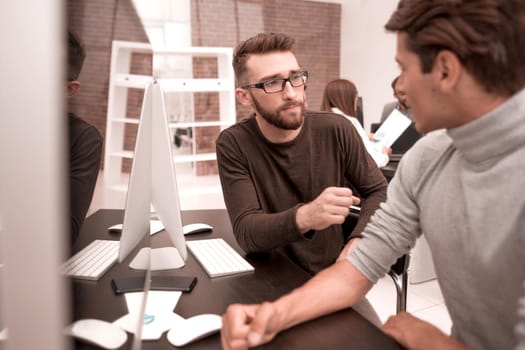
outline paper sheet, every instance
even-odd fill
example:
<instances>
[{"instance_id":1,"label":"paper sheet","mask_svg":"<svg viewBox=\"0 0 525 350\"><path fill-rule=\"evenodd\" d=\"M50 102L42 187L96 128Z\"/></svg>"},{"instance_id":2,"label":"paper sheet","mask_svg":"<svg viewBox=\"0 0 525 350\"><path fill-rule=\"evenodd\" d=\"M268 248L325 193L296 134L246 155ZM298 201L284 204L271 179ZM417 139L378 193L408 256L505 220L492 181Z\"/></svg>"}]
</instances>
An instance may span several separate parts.
<instances>
[{"instance_id":1,"label":"paper sheet","mask_svg":"<svg viewBox=\"0 0 525 350\"><path fill-rule=\"evenodd\" d=\"M116 324L125 330L131 333L135 333L139 321L143 319L142 340L155 340L160 339L162 333L168 330L177 322L184 318L172 312L173 311L182 293L178 291L149 291L145 311L145 315L140 314L141 305L144 294L143 292L125 293L125 297L128 309L128 314L123 316L114 322Z\"/></svg>"},{"instance_id":2,"label":"paper sheet","mask_svg":"<svg viewBox=\"0 0 525 350\"><path fill-rule=\"evenodd\" d=\"M0 333L0 341L4 341L7 340L8 336L8 332L7 328L4 328Z\"/></svg>"},{"instance_id":3,"label":"paper sheet","mask_svg":"<svg viewBox=\"0 0 525 350\"><path fill-rule=\"evenodd\" d=\"M394 108L392 112L382 124L379 129L375 132L373 142L374 140L374 145L377 149L381 150L385 147L390 147L409 126L411 124L411 120L399 111L398 109Z\"/></svg>"}]
</instances>

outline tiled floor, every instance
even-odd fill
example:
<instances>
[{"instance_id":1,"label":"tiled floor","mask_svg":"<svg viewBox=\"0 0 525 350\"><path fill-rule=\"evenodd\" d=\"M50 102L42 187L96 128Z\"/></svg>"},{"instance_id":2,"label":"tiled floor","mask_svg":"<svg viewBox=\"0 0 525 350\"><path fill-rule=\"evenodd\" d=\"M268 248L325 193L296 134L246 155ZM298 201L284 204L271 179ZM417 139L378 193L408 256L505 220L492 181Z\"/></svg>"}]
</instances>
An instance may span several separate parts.
<instances>
[{"instance_id":1,"label":"tiled floor","mask_svg":"<svg viewBox=\"0 0 525 350\"><path fill-rule=\"evenodd\" d=\"M451 321L443 301L442 295L437 281L434 279L429 281L415 284L408 283L407 311L435 325L445 333L450 334ZM225 208L217 176L196 177L182 173L177 168L181 206L182 210ZM394 283L389 276L385 276L372 288L367 297L376 310L382 322L386 321L388 317L395 314L396 304L396 292ZM101 172L89 214L101 208L123 208L125 197L124 193L116 206L113 195L113 202L110 206L105 202L103 177ZM417 269L419 266L413 266L414 263L425 263L420 255L417 260L412 258L410 269Z\"/></svg>"},{"instance_id":2,"label":"tiled floor","mask_svg":"<svg viewBox=\"0 0 525 350\"><path fill-rule=\"evenodd\" d=\"M407 311L418 317L427 321L435 325L447 334L450 334L451 323L449 315L444 304L442 296L437 281L434 279L430 281L416 284L409 283L408 287L407 302ZM382 322L386 321L388 317L395 314L396 304L396 293L394 283L390 277L386 276L380 280L371 290L368 294L367 297L376 310Z\"/></svg>"}]
</instances>

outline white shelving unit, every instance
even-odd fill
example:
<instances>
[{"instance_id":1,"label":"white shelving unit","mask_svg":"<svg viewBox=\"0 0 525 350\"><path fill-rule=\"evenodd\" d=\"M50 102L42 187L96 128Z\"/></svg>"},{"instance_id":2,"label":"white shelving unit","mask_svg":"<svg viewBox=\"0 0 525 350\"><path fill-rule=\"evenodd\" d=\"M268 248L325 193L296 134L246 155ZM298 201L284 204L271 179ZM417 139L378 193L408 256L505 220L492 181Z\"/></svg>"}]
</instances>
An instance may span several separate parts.
<instances>
[{"instance_id":1,"label":"white shelving unit","mask_svg":"<svg viewBox=\"0 0 525 350\"><path fill-rule=\"evenodd\" d=\"M167 74L157 73L156 78L165 93L167 107L169 108L169 93L180 93L188 108L180 113L189 115L180 116L184 120L170 121L170 129L190 129L195 136L195 129L200 127L219 126L221 130L235 123L236 117L234 87L234 74L231 65L233 49L218 47L190 47L173 50L154 50L155 60L170 60L171 66L163 70ZM122 195L127 189L127 174L121 173L123 159L133 159L133 151L123 149L126 124L138 124L139 119L127 116L128 89L144 89L147 83L154 78L149 75L130 74L132 54L137 53L154 54L150 44L124 41L113 41L109 82L104 171L105 202L110 207L120 207L123 202ZM196 121L193 110L193 93L216 92L219 96L219 114L217 120ZM211 57L216 59L218 76L214 79L206 78L174 78L172 72L177 73L178 69L192 70L192 57ZM216 160L216 152L204 153L196 153L196 142L195 137L188 137L190 153L180 154L175 153L174 160L175 164L188 163L195 169L195 163L201 161ZM179 185L180 195L189 195L197 193L216 192L221 191L219 183L205 187L194 188L183 184Z\"/></svg>"}]
</instances>

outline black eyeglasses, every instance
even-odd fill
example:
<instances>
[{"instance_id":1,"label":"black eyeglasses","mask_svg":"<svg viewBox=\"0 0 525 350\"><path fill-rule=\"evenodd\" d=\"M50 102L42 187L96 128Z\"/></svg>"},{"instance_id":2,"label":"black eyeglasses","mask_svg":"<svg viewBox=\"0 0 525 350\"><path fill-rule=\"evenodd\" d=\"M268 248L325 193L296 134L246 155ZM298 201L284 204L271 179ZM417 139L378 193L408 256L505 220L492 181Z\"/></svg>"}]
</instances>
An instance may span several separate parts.
<instances>
[{"instance_id":1,"label":"black eyeglasses","mask_svg":"<svg viewBox=\"0 0 525 350\"><path fill-rule=\"evenodd\" d=\"M268 94L276 93L281 92L284 90L286 82L290 82L292 87L299 87L307 84L308 78L308 73L306 70L292 73L288 78L282 78L272 79L258 83L241 86L241 88L255 88L262 89Z\"/></svg>"}]
</instances>

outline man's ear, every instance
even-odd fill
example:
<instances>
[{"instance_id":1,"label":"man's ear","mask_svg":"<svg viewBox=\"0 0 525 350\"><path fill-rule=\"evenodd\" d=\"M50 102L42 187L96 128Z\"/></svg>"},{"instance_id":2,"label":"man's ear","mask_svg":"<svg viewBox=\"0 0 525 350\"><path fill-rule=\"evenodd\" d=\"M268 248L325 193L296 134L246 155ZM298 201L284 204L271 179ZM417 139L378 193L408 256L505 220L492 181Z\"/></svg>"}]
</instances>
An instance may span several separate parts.
<instances>
[{"instance_id":1,"label":"man's ear","mask_svg":"<svg viewBox=\"0 0 525 350\"><path fill-rule=\"evenodd\" d=\"M67 92L66 92L68 97L72 97L77 94L80 88L80 82L76 80L72 80L74 81L68 81L67 84Z\"/></svg>"},{"instance_id":2,"label":"man's ear","mask_svg":"<svg viewBox=\"0 0 525 350\"><path fill-rule=\"evenodd\" d=\"M434 74L439 84L444 91L449 91L455 87L458 83L461 73L462 66L460 61L456 54L448 50L441 50L437 55L435 59L434 68Z\"/></svg>"},{"instance_id":3,"label":"man's ear","mask_svg":"<svg viewBox=\"0 0 525 350\"><path fill-rule=\"evenodd\" d=\"M247 89L240 88L236 88L235 91L235 95L237 99L242 105L246 105L247 106L252 105L252 99L251 94L248 93Z\"/></svg>"}]
</instances>

